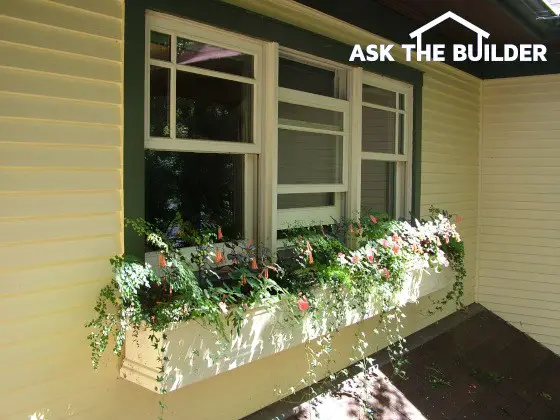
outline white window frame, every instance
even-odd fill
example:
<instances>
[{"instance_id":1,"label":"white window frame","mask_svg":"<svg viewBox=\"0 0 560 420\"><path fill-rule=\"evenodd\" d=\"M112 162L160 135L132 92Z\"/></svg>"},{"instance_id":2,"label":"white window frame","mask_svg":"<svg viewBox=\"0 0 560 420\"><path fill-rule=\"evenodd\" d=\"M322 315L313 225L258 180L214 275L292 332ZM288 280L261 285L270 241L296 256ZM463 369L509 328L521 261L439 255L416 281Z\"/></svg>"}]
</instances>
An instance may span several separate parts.
<instances>
[{"instance_id":1,"label":"white window frame","mask_svg":"<svg viewBox=\"0 0 560 420\"><path fill-rule=\"evenodd\" d=\"M354 96L353 101L353 114L357 115L353 125L359 128L359 134L355 133L353 137L353 160L352 171L355 171L354 178L357 188L353 188L353 210L360 213L361 205L361 161L373 161L394 162L396 166L395 197L395 207L396 217L404 217L409 216L412 208L412 167L413 145L413 86L405 83L360 70L354 74L352 92ZM362 110L363 106L395 113L397 117L401 114L404 119L403 154L398 154L400 130L399 118L395 118L395 153L383 153L363 151L362 140ZM375 87L396 93L396 108L371 103L364 101L362 95L363 85ZM404 110L399 109L399 94L404 95Z\"/></svg>"},{"instance_id":2,"label":"white window frame","mask_svg":"<svg viewBox=\"0 0 560 420\"><path fill-rule=\"evenodd\" d=\"M267 43L192 21L155 12L148 11L146 15L145 36L145 54L144 149L165 151L230 154L244 154L244 181L243 214L244 236L247 239L255 238L257 231L256 221L257 201L258 158L261 153L261 147L263 131L262 116L267 110L263 110L264 96L262 86L267 76L264 60ZM176 137L176 71L182 71L250 84L253 86L252 129L252 144L232 141L215 141L203 139L185 139ZM253 78L224 73L176 63L177 47L176 37L183 38L253 55ZM150 65L170 69L170 113L169 117L170 137L150 137ZM152 31L170 35L171 53L170 61L154 59L150 57L150 35ZM150 252L145 255L147 263L157 265L158 252ZM188 259L195 251L195 247L182 248L182 252Z\"/></svg>"},{"instance_id":3,"label":"white window frame","mask_svg":"<svg viewBox=\"0 0 560 420\"><path fill-rule=\"evenodd\" d=\"M349 186L350 142L351 136L350 103L348 99L339 99L292 89L278 87L278 102L307 106L314 108L339 112L343 115L342 122L342 128L320 126L310 123L308 127L303 126L301 120L293 124L278 117L276 130L280 129L325 134L342 137L342 182L333 184L290 184L277 185L277 194L320 193L334 193L334 203L330 206L308 207L288 209L276 209L278 231L293 226L295 220L302 226L309 226L321 223L328 224L344 215L343 194L347 193ZM340 77L341 73L348 74L350 67L346 66L297 51L286 48L280 48L278 60L281 58L334 72L336 81L335 90L338 97L347 97L348 82L346 77Z\"/></svg>"},{"instance_id":4,"label":"white window frame","mask_svg":"<svg viewBox=\"0 0 560 420\"><path fill-rule=\"evenodd\" d=\"M397 162L396 203L397 216L407 216L410 212L412 203L413 89L411 85L345 65L279 46L275 43L260 41L207 25L150 11L146 15L145 42L145 110L144 149L205 153L240 154L245 155L244 192L244 236L266 246L274 253L283 243L277 241L278 230L285 229L296 219L303 224L331 223L332 218L359 216L361 207L361 167L364 160ZM251 84L253 88L253 134L251 143L176 138L176 71L183 71ZM342 182L337 184L278 185L278 129L290 129L341 136L343 140ZM363 84L395 92L397 102L399 93L405 97L405 111L395 108L366 103L367 106L404 115L404 137L403 154L398 154L399 120L395 118L395 153L362 152L362 90ZM176 36L249 54L254 57L253 78L228 74L176 63ZM338 82L335 90L340 99L279 87L278 78L278 66L280 57L336 72ZM170 138L150 137L150 64L170 69ZM289 121L278 119L278 102L284 102L344 113L342 129L316 126L302 127L300 121L291 125ZM335 193L335 201L333 206L286 209L277 209L278 194L317 193ZM171 60L167 62L150 58L150 31L171 35ZM146 261L157 266L157 253L147 253ZM182 249L186 256L195 251L193 247Z\"/></svg>"}]
</instances>

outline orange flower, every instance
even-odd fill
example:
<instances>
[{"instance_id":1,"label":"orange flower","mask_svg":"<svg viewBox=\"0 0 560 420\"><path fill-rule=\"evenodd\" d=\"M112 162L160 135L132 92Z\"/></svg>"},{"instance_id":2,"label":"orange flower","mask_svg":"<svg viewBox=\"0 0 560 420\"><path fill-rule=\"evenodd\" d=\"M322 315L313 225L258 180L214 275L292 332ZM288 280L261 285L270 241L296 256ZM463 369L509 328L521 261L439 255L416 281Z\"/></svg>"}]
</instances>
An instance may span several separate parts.
<instances>
[{"instance_id":1,"label":"orange flower","mask_svg":"<svg viewBox=\"0 0 560 420\"><path fill-rule=\"evenodd\" d=\"M309 251L308 256L308 262L309 264L313 264L314 260L313 262L313 256L312 251Z\"/></svg>"},{"instance_id":2,"label":"orange flower","mask_svg":"<svg viewBox=\"0 0 560 420\"><path fill-rule=\"evenodd\" d=\"M398 245L394 245L392 249L395 254L397 254L399 252L400 248Z\"/></svg>"},{"instance_id":3,"label":"orange flower","mask_svg":"<svg viewBox=\"0 0 560 420\"><path fill-rule=\"evenodd\" d=\"M463 221L463 217L461 215L457 215L456 217L456 221L457 223L461 223Z\"/></svg>"},{"instance_id":4,"label":"orange flower","mask_svg":"<svg viewBox=\"0 0 560 420\"><path fill-rule=\"evenodd\" d=\"M222 263L224 260L224 256L222 251L221 250L217 250L219 251L216 251L215 259L215 263Z\"/></svg>"},{"instance_id":5,"label":"orange flower","mask_svg":"<svg viewBox=\"0 0 560 420\"><path fill-rule=\"evenodd\" d=\"M218 240L222 240L223 236L221 227L218 227L217 234L217 238Z\"/></svg>"},{"instance_id":6,"label":"orange flower","mask_svg":"<svg viewBox=\"0 0 560 420\"><path fill-rule=\"evenodd\" d=\"M160 253L158 259L158 266L161 267L165 267L167 266L165 257L163 253Z\"/></svg>"},{"instance_id":7,"label":"orange flower","mask_svg":"<svg viewBox=\"0 0 560 420\"><path fill-rule=\"evenodd\" d=\"M247 280L245 275L242 275L241 280L241 284L243 285L247 284Z\"/></svg>"},{"instance_id":8,"label":"orange flower","mask_svg":"<svg viewBox=\"0 0 560 420\"><path fill-rule=\"evenodd\" d=\"M353 234L354 233L355 233L353 225L354 224L350 224L349 231L349 232Z\"/></svg>"},{"instance_id":9,"label":"orange flower","mask_svg":"<svg viewBox=\"0 0 560 420\"><path fill-rule=\"evenodd\" d=\"M306 297L307 296L303 296L297 303L299 310L303 311L307 311L309 308L309 303Z\"/></svg>"},{"instance_id":10,"label":"orange flower","mask_svg":"<svg viewBox=\"0 0 560 420\"><path fill-rule=\"evenodd\" d=\"M251 269L255 270L259 269L258 268L257 262L255 258L252 258L251 261Z\"/></svg>"},{"instance_id":11,"label":"orange flower","mask_svg":"<svg viewBox=\"0 0 560 420\"><path fill-rule=\"evenodd\" d=\"M268 269L266 266L263 270L264 278L267 279L269 278L269 274Z\"/></svg>"}]
</instances>

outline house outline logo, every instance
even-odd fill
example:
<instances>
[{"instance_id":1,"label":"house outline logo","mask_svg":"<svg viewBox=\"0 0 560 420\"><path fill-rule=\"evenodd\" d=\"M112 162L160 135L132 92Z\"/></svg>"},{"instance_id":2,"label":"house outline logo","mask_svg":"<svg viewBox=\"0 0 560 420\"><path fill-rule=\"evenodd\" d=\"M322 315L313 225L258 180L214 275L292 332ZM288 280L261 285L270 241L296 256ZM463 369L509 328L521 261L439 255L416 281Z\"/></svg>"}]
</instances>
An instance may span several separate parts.
<instances>
[{"instance_id":1,"label":"house outline logo","mask_svg":"<svg viewBox=\"0 0 560 420\"><path fill-rule=\"evenodd\" d=\"M477 48L482 49L483 42L483 38L489 38L490 34L479 27L473 24L465 19L450 11L448 11L437 18L431 21L414 31L410 33L410 38L412 39L416 38L416 50L419 51L421 50L422 40L422 34L427 31L438 25L444 21L448 19L452 19L458 23L469 29L477 34Z\"/></svg>"},{"instance_id":2,"label":"house outline logo","mask_svg":"<svg viewBox=\"0 0 560 420\"><path fill-rule=\"evenodd\" d=\"M457 62L469 60L470 61L510 62L515 61L547 61L546 57L547 47L542 44L505 44L500 48L495 44L485 44L484 40L490 38L490 33L452 12L448 11L417 29L409 34L411 40L416 40L416 44L402 44L401 48L405 49L406 61L448 61L445 55L447 44L422 44L422 38L423 34L446 20L451 19L476 33L477 37L476 45L470 44L452 44L452 61ZM359 44L355 44L351 53L349 61L395 61L391 54L394 44L369 44L364 50ZM415 60L412 55L413 50L416 54Z\"/></svg>"}]
</instances>

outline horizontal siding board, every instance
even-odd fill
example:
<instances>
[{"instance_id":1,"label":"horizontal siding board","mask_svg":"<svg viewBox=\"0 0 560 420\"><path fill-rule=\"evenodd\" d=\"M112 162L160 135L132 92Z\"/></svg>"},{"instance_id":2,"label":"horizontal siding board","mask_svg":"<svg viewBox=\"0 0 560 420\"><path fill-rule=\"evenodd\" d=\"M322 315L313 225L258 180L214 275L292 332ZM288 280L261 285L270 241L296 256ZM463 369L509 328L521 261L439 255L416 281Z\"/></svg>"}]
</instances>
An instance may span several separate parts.
<instances>
[{"instance_id":1,"label":"horizontal siding board","mask_svg":"<svg viewBox=\"0 0 560 420\"><path fill-rule=\"evenodd\" d=\"M0 178L4 182L3 190L15 192L22 191L56 191L73 190L77 191L84 190L118 190L121 186L121 175L119 170L93 171L54 170L8 169L0 168Z\"/></svg>"},{"instance_id":2,"label":"horizontal siding board","mask_svg":"<svg viewBox=\"0 0 560 420\"><path fill-rule=\"evenodd\" d=\"M120 252L120 239L119 235L112 235L93 238L78 239L73 240L12 245L0 247L0 266L4 270L11 270L50 264L59 264L73 261L104 258L110 258ZM21 255L33 256L32 260L21 259ZM18 311L14 311L12 316L17 316ZM4 304L1 310L5 310Z\"/></svg>"},{"instance_id":3,"label":"horizontal siding board","mask_svg":"<svg viewBox=\"0 0 560 420\"><path fill-rule=\"evenodd\" d=\"M0 2L0 14L24 20L45 24L58 28L62 28L117 40L121 40L122 34L122 20L96 14L83 13L85 12L79 9L65 6L52 1L40 0L9 0Z\"/></svg>"},{"instance_id":4,"label":"horizontal siding board","mask_svg":"<svg viewBox=\"0 0 560 420\"><path fill-rule=\"evenodd\" d=\"M121 163L120 148L109 148L79 147L57 146L29 145L14 143L0 143L0 167L39 167L62 168L71 168L92 169L96 168L105 169L120 169Z\"/></svg>"},{"instance_id":5,"label":"horizontal siding board","mask_svg":"<svg viewBox=\"0 0 560 420\"><path fill-rule=\"evenodd\" d=\"M534 273L532 270L532 265L528 265L520 270L504 269L488 269L481 267L479 271L480 278L490 279L495 278L495 279L516 280L530 283L528 284L536 283L538 288L540 284L550 284L557 288L560 288L560 283L555 275L548 274ZM560 313L557 314L560 318Z\"/></svg>"},{"instance_id":6,"label":"horizontal siding board","mask_svg":"<svg viewBox=\"0 0 560 420\"><path fill-rule=\"evenodd\" d=\"M28 71L4 67L0 67L0 91L14 93L44 96L55 98L70 99L85 101L114 104L120 106L122 100L120 87L118 84L85 79L76 78L39 72Z\"/></svg>"},{"instance_id":7,"label":"horizontal siding board","mask_svg":"<svg viewBox=\"0 0 560 420\"><path fill-rule=\"evenodd\" d=\"M480 275L479 280L479 286L486 286L502 288L507 288L513 290L532 292L556 294L560 294L560 283L546 283L538 282L534 279L529 278L526 280L521 280L499 277L485 277L484 275Z\"/></svg>"},{"instance_id":8,"label":"horizontal siding board","mask_svg":"<svg viewBox=\"0 0 560 420\"><path fill-rule=\"evenodd\" d=\"M108 126L87 124L55 121L44 121L14 118L0 117L0 141L28 143L60 144L79 145L102 146L122 146L121 128L118 126Z\"/></svg>"},{"instance_id":9,"label":"horizontal siding board","mask_svg":"<svg viewBox=\"0 0 560 420\"><path fill-rule=\"evenodd\" d=\"M121 122L121 112L120 107L116 105L100 104L44 97L38 97L30 95L23 95L0 93L0 116L65 121L103 124L110 125L119 125Z\"/></svg>"},{"instance_id":10,"label":"horizontal siding board","mask_svg":"<svg viewBox=\"0 0 560 420\"><path fill-rule=\"evenodd\" d=\"M119 191L106 191L104 192L78 193L77 192L65 193L50 193L0 194L0 218L10 218L62 216L94 214L116 212L121 211L122 207L121 195Z\"/></svg>"},{"instance_id":11,"label":"horizontal siding board","mask_svg":"<svg viewBox=\"0 0 560 420\"><path fill-rule=\"evenodd\" d=\"M91 215L87 217L65 217L36 219L0 220L0 237L6 238L4 243L15 244L19 242L28 242L54 240L58 240L68 238L114 234L119 234L121 228L120 217L120 213L106 215Z\"/></svg>"},{"instance_id":12,"label":"horizontal siding board","mask_svg":"<svg viewBox=\"0 0 560 420\"><path fill-rule=\"evenodd\" d=\"M123 6L119 0L97 0L93 2L90 0L51 0L57 3L64 4L73 7L82 9L88 11L101 14L115 18L122 19Z\"/></svg>"},{"instance_id":13,"label":"horizontal siding board","mask_svg":"<svg viewBox=\"0 0 560 420\"><path fill-rule=\"evenodd\" d=\"M0 25L3 29L0 33L0 40L20 44L51 50L71 53L81 55L87 52L87 56L119 62L121 61L122 47L120 40L97 37L60 28L12 18L5 16L0 16Z\"/></svg>"},{"instance_id":14,"label":"horizontal siding board","mask_svg":"<svg viewBox=\"0 0 560 420\"><path fill-rule=\"evenodd\" d=\"M76 273L83 273L79 278L80 283L90 283L94 281L106 281L111 278L111 267L109 263L104 257L100 259L91 260L72 263L66 263L59 265L51 265L27 269L18 270L2 273L3 280L0 284L0 296L34 293L45 290L60 289L70 287L77 283ZM91 313L91 307L86 310ZM17 322L21 322L24 317Z\"/></svg>"},{"instance_id":15,"label":"horizontal siding board","mask_svg":"<svg viewBox=\"0 0 560 420\"><path fill-rule=\"evenodd\" d=\"M118 83L121 81L121 63L92 58L85 55L81 55L58 52L36 48L29 47L24 45L2 42L0 42L0 66L24 69L90 79Z\"/></svg>"}]
</instances>

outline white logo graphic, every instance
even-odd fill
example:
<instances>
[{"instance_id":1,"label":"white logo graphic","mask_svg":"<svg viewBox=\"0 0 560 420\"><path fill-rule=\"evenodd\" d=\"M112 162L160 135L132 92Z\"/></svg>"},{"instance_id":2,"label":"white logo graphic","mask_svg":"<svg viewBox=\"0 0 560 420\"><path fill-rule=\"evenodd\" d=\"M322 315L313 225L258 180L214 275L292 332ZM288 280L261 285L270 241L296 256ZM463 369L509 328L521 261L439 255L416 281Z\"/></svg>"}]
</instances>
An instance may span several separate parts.
<instances>
[{"instance_id":1,"label":"white logo graphic","mask_svg":"<svg viewBox=\"0 0 560 420\"><path fill-rule=\"evenodd\" d=\"M452 44L452 61L459 62L468 60L473 61L507 62L520 61L528 62L535 61L547 61L545 56L547 51L546 46L541 44L505 44L501 56L497 44L484 44L484 39L488 39L490 34L482 29L450 11L410 33L411 39L416 39L416 44L405 44L401 45L406 54L406 61L412 61L412 51L416 52L416 61L446 61L446 44L422 44L422 34L449 18L454 20L477 34L477 45ZM395 44L368 44L364 51L360 45L356 44L353 49L349 61L395 61L390 53Z\"/></svg>"}]
</instances>

